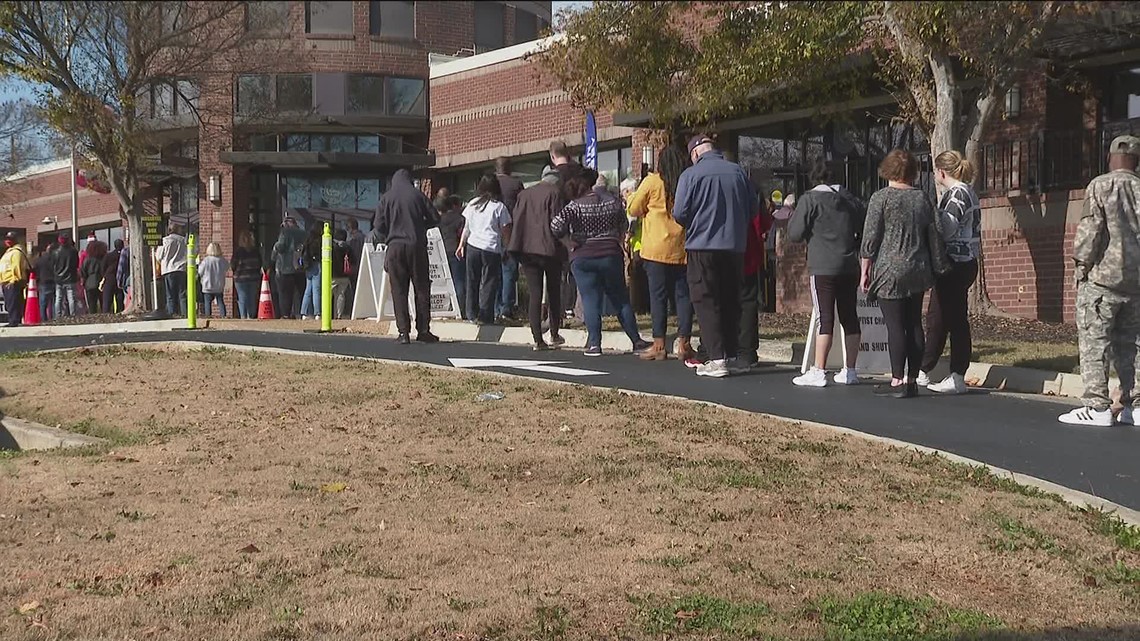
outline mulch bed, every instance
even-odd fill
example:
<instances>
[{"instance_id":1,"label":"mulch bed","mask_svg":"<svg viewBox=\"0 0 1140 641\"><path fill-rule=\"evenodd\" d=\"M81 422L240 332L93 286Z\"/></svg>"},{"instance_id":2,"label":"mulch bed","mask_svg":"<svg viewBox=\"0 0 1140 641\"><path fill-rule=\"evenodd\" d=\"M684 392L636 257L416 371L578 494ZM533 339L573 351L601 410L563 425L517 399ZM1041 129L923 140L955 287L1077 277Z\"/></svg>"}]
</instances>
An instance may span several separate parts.
<instances>
[{"instance_id":1,"label":"mulch bed","mask_svg":"<svg viewBox=\"0 0 1140 641\"><path fill-rule=\"evenodd\" d=\"M971 326L973 338L980 341L1002 341L1044 343L1076 343L1076 325L988 315L971 315ZM762 314L761 326L765 334L772 335L804 336L810 320L810 314L797 313L793 314Z\"/></svg>"}]
</instances>

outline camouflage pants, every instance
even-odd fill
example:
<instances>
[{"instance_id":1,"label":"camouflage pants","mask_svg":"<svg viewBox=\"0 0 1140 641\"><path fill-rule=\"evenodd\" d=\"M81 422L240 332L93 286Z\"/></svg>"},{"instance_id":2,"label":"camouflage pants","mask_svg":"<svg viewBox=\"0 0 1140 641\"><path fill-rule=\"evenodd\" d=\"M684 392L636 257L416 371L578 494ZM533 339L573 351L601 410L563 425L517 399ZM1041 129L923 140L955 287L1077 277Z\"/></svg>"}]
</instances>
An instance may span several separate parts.
<instances>
[{"instance_id":1,"label":"camouflage pants","mask_svg":"<svg viewBox=\"0 0 1140 641\"><path fill-rule=\"evenodd\" d=\"M1085 390L1082 400L1085 406L1098 410L1109 409L1112 404L1108 388L1109 358L1115 368L1121 383L1121 403L1126 406L1134 404L1140 408L1140 399L1134 399L1133 392L1136 386L1138 346L1140 342L1140 298L1125 295L1086 280L1077 286L1076 313L1081 371Z\"/></svg>"}]
</instances>

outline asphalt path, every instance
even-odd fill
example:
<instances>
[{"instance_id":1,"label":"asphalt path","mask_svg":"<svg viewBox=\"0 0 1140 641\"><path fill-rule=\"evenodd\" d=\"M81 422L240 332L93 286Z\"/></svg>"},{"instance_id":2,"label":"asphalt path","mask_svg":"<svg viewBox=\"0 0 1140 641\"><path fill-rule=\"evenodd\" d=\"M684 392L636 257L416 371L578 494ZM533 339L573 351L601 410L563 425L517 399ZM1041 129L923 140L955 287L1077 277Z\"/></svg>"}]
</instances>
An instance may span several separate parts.
<instances>
[{"instance_id":1,"label":"asphalt path","mask_svg":"<svg viewBox=\"0 0 1140 641\"><path fill-rule=\"evenodd\" d=\"M628 354L588 358L575 350L533 353L528 347L462 342L402 346L387 338L341 334L313 334L207 330L194 332L101 335L92 337L6 338L0 341L0 352L41 350L113 343L180 340L227 343L452 366L452 359L540 361L549 365L536 370L490 365L478 368L598 386L677 396L800 420L830 424L948 452L1091 494L1133 509L1140 509L1140 476L1136 465L1140 447L1140 427L1091 428L1062 425L1055 418L1068 408L1054 400L979 391L952 398L926 393L915 399L880 398L872 394L872 385L815 389L792 386L790 368L759 368L745 375L721 379L699 378L675 361L645 363ZM602 372L584 376L581 371Z\"/></svg>"}]
</instances>

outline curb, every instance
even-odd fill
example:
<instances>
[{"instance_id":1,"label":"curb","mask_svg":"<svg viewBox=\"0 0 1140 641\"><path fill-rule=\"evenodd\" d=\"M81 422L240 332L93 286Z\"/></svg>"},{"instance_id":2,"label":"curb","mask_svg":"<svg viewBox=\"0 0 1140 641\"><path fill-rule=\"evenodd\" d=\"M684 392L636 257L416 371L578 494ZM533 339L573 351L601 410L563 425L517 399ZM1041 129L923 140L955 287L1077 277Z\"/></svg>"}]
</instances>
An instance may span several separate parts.
<instances>
[{"instance_id":1,"label":"curb","mask_svg":"<svg viewBox=\"0 0 1140 641\"><path fill-rule=\"evenodd\" d=\"M974 386L1008 392L1079 398L1083 393L1083 383L1080 375L979 362L974 362L969 365L965 379L978 382ZM457 341L493 343L508 345L532 345L529 327L479 326L470 323L437 319L432 321L432 332L442 339ZM760 360L781 364L795 365L801 360L805 345L788 341L761 340L759 350ZM629 340L622 331L603 331L602 346L606 350L629 351L631 347ZM587 337L586 330L564 329L561 333L568 345L575 348L584 345ZM941 378L949 373L946 364L941 364L933 373L932 378ZM394 323L389 326L388 336L397 336L398 332Z\"/></svg>"},{"instance_id":2,"label":"curb","mask_svg":"<svg viewBox=\"0 0 1140 641\"><path fill-rule=\"evenodd\" d=\"M86 325L43 325L0 328L0 338L49 337L82 336L105 334L123 334L168 331L186 328L186 319L172 319L157 321L131 321L119 323L92 324ZM208 327L208 320L199 324L204 328Z\"/></svg>"},{"instance_id":3,"label":"curb","mask_svg":"<svg viewBox=\"0 0 1140 641\"><path fill-rule=\"evenodd\" d=\"M5 415L0 421L0 450L4 449L25 451L34 450L44 450L106 444L104 439L78 434Z\"/></svg>"}]
</instances>

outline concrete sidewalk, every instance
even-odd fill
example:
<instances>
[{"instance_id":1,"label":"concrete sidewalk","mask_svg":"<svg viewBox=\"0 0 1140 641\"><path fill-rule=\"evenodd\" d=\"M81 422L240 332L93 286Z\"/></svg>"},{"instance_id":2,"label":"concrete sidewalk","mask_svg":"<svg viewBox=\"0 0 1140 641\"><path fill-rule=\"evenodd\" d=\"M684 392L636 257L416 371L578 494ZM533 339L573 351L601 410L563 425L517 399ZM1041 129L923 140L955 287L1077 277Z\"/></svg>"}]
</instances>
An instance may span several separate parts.
<instances>
[{"instance_id":1,"label":"concrete sidewalk","mask_svg":"<svg viewBox=\"0 0 1140 641\"><path fill-rule=\"evenodd\" d=\"M965 377L972 386L1011 392L1073 397L1078 399L1083 393L1083 383L1080 374L1056 372L980 362L972 362ZM432 331L442 339L453 341L472 341L510 345L532 345L530 327L478 326L468 322L445 320L432 320ZM804 355L804 344L787 341L760 340L759 356L761 360L780 364L798 364ZM603 331L602 347L608 350L629 351L631 347L628 337L621 331ZM585 345L587 332L580 329L564 329L560 332L570 347L576 348ZM949 373L944 362L930 374L932 379L939 380ZM388 328L388 335L395 337L398 333L394 323Z\"/></svg>"},{"instance_id":2,"label":"concrete sidewalk","mask_svg":"<svg viewBox=\"0 0 1140 641\"><path fill-rule=\"evenodd\" d=\"M109 334L143 333L161 331L168 331L185 328L187 323L185 319L172 319L157 321L126 321L118 323L60 325L42 325L11 327L0 327L0 338L58 337L65 336L83 336ZM208 327L208 321L199 321L199 327L204 328Z\"/></svg>"}]
</instances>

